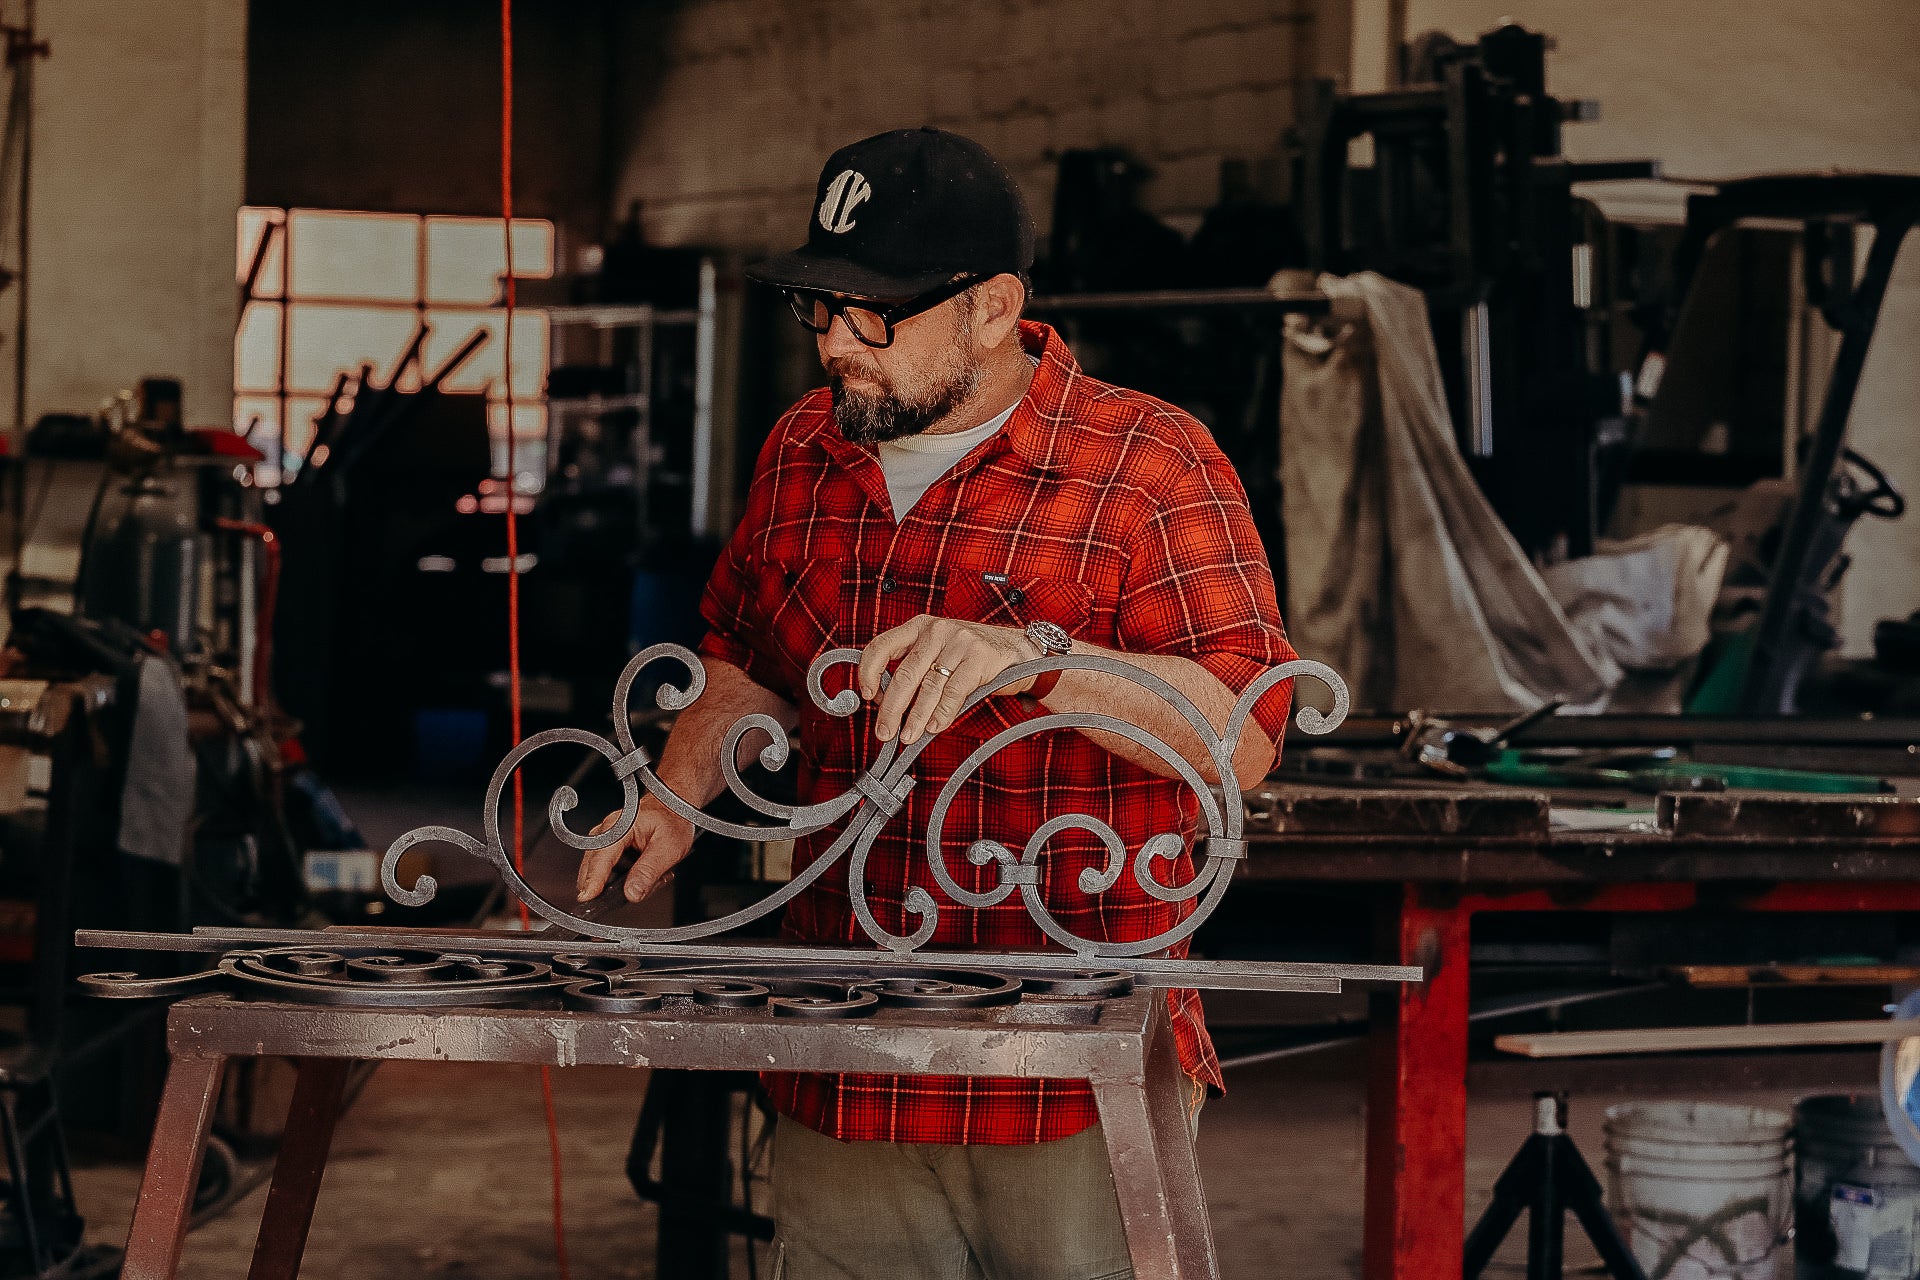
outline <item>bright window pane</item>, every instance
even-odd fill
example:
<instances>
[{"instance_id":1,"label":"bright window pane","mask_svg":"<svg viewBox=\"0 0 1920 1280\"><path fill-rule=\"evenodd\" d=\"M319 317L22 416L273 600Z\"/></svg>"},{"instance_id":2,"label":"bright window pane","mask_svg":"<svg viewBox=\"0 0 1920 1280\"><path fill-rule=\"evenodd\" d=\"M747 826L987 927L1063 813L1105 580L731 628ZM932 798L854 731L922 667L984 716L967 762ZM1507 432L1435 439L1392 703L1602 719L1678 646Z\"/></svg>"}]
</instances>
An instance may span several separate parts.
<instances>
[{"instance_id":1,"label":"bright window pane","mask_svg":"<svg viewBox=\"0 0 1920 1280\"><path fill-rule=\"evenodd\" d=\"M491 468L494 476L512 475L515 489L521 493L537 493L543 488L546 468L546 441L539 437L525 437L515 441L510 454L507 442L497 437L490 441Z\"/></svg>"},{"instance_id":2,"label":"bright window pane","mask_svg":"<svg viewBox=\"0 0 1920 1280\"><path fill-rule=\"evenodd\" d=\"M314 435L314 423L326 407L326 398L322 396L297 396L289 398L287 410L287 451L283 466L288 474L297 470Z\"/></svg>"},{"instance_id":3,"label":"bright window pane","mask_svg":"<svg viewBox=\"0 0 1920 1280\"><path fill-rule=\"evenodd\" d=\"M401 215L296 211L289 215L290 251L290 294L297 297L345 298L412 302L417 296L420 219Z\"/></svg>"},{"instance_id":4,"label":"bright window pane","mask_svg":"<svg viewBox=\"0 0 1920 1280\"><path fill-rule=\"evenodd\" d=\"M277 397L240 395L235 398L234 428L257 448L270 454L278 437L280 406Z\"/></svg>"},{"instance_id":5,"label":"bright window pane","mask_svg":"<svg viewBox=\"0 0 1920 1280\"><path fill-rule=\"evenodd\" d=\"M505 273L505 239L500 222L492 219L437 217L427 219L426 234L427 256L426 300L435 303L492 304L500 298L500 279ZM516 277L549 277L553 272L554 232L552 224L544 220L515 220L513 228L513 267Z\"/></svg>"},{"instance_id":6,"label":"bright window pane","mask_svg":"<svg viewBox=\"0 0 1920 1280\"><path fill-rule=\"evenodd\" d=\"M235 425L272 455L283 433L287 441L286 469L296 470L335 379L370 364L375 385L385 384L423 317L433 326L420 358L399 381L400 390L413 390L475 334L486 341L444 385L452 392L488 391L499 466L507 467L505 315L494 308L508 256L499 220L248 207L239 211L238 278L245 281L261 244L269 246L254 282L255 298L291 297L300 301L247 303L235 339ZM512 468L538 476L544 452L548 327L543 312L528 310L515 314L511 364L515 411ZM551 222L526 218L512 224L513 271L517 277L546 278L555 270L556 240ZM268 392L291 392L282 426L280 401ZM270 460L259 468L263 481L275 468Z\"/></svg>"},{"instance_id":7,"label":"bright window pane","mask_svg":"<svg viewBox=\"0 0 1920 1280\"><path fill-rule=\"evenodd\" d=\"M434 329L425 346L425 366L436 371L475 331L486 330L489 339L441 386L448 391L470 391L488 389L497 397L504 397L506 389L503 379L504 313L490 311L430 310L426 317ZM548 363L548 335L545 315L537 311L516 311L513 322L513 398L532 400L543 396Z\"/></svg>"},{"instance_id":8,"label":"bright window pane","mask_svg":"<svg viewBox=\"0 0 1920 1280\"><path fill-rule=\"evenodd\" d=\"M289 355L287 379L291 391L323 393L330 391L340 370L356 372L362 362L372 363L374 382L383 385L416 330L417 317L411 309L296 303L289 306Z\"/></svg>"},{"instance_id":9,"label":"bright window pane","mask_svg":"<svg viewBox=\"0 0 1920 1280\"><path fill-rule=\"evenodd\" d=\"M495 401L488 404L491 464L495 476L513 474L515 489L521 493L537 493L543 488L546 468L547 407L542 403L514 403L513 410L515 437L510 446L506 437L507 407L503 401Z\"/></svg>"},{"instance_id":10,"label":"bright window pane","mask_svg":"<svg viewBox=\"0 0 1920 1280\"><path fill-rule=\"evenodd\" d=\"M241 209L239 216L237 283L245 285L262 237L271 232L273 239L254 286L255 296L277 297L283 291L285 259L284 212L277 209L248 207Z\"/></svg>"},{"instance_id":11,"label":"bright window pane","mask_svg":"<svg viewBox=\"0 0 1920 1280\"><path fill-rule=\"evenodd\" d=\"M277 303L251 303L244 310L236 340L235 388L239 391L272 391L277 389L279 381L281 308Z\"/></svg>"},{"instance_id":12,"label":"bright window pane","mask_svg":"<svg viewBox=\"0 0 1920 1280\"><path fill-rule=\"evenodd\" d=\"M547 428L547 410L543 403L523 403L516 401L513 414L515 433L523 439L532 438L544 439ZM505 402L493 401L488 404L488 417L490 432L494 437L504 436L507 420Z\"/></svg>"}]
</instances>

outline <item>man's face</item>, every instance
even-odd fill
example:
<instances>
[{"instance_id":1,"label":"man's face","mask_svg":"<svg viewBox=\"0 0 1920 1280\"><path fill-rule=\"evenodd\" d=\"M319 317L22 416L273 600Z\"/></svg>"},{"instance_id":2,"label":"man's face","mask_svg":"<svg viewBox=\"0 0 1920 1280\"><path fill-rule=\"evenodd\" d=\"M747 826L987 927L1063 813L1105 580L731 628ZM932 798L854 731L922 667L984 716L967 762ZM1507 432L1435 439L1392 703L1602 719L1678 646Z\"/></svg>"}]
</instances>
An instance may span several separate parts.
<instances>
[{"instance_id":1,"label":"man's face","mask_svg":"<svg viewBox=\"0 0 1920 1280\"><path fill-rule=\"evenodd\" d=\"M816 335L818 353L829 380L834 416L845 438L854 443L871 444L918 435L950 413L976 390L983 375L983 353L977 348L972 322L973 297L967 292L895 324L893 343L885 348L870 347L855 338L837 316L826 333Z\"/></svg>"}]
</instances>

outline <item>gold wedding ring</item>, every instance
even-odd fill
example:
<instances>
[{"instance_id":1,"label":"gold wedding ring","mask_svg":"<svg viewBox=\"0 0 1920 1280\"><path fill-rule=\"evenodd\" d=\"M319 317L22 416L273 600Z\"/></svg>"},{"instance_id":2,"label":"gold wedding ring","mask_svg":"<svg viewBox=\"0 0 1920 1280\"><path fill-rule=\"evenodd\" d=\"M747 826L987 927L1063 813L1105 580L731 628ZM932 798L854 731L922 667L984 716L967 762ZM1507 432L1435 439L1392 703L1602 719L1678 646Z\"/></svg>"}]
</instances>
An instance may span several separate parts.
<instances>
[{"instance_id":1,"label":"gold wedding ring","mask_svg":"<svg viewBox=\"0 0 1920 1280\"><path fill-rule=\"evenodd\" d=\"M952 670L944 666L940 666L936 665L933 669L945 678L951 678L954 674Z\"/></svg>"}]
</instances>

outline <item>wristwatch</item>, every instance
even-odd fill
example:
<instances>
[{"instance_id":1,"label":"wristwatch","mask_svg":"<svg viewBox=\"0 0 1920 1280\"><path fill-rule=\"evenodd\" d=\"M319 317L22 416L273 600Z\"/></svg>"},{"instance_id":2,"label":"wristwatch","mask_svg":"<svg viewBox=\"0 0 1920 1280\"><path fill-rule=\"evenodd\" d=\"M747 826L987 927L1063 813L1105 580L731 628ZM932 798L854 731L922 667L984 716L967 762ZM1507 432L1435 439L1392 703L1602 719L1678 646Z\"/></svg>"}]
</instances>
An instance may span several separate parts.
<instances>
[{"instance_id":1,"label":"wristwatch","mask_svg":"<svg viewBox=\"0 0 1920 1280\"><path fill-rule=\"evenodd\" d=\"M1042 658L1063 656L1071 652L1072 642L1067 632L1055 623L1044 621L1036 621L1025 627L1024 636L1039 649ZM1061 674L1058 669L1041 673L1024 695L1038 701L1044 700L1053 690Z\"/></svg>"}]
</instances>

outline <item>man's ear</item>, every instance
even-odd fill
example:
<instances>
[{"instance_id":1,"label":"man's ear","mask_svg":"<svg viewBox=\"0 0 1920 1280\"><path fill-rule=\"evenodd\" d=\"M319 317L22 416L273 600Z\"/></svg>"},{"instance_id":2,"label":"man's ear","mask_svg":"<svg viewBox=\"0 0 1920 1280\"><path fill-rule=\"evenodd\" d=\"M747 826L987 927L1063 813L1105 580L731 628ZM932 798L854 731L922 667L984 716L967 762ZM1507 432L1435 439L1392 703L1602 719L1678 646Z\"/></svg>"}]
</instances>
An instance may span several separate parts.
<instances>
[{"instance_id":1,"label":"man's ear","mask_svg":"<svg viewBox=\"0 0 1920 1280\"><path fill-rule=\"evenodd\" d=\"M1009 342L1017 342L1017 324L1026 302L1026 288L1015 274L1002 273L980 283L975 296L975 328L984 346L995 349Z\"/></svg>"}]
</instances>

